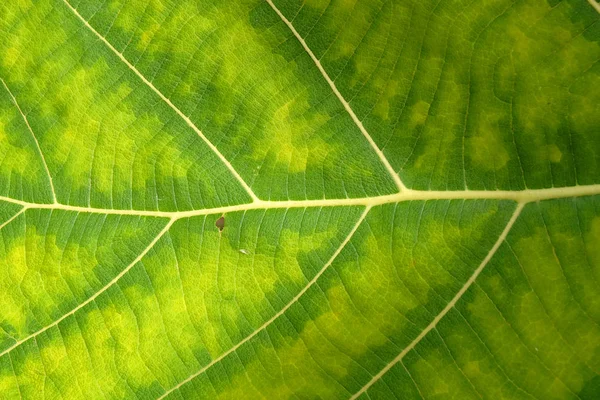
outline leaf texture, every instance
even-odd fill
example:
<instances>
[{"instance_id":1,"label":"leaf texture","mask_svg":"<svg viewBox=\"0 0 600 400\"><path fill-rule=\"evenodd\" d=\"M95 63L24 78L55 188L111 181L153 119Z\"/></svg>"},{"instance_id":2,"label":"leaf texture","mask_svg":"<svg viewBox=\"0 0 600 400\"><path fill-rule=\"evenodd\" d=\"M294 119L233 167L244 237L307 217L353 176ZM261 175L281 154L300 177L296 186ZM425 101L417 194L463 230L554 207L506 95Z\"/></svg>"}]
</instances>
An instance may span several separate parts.
<instances>
[{"instance_id":1,"label":"leaf texture","mask_svg":"<svg viewBox=\"0 0 600 400\"><path fill-rule=\"evenodd\" d=\"M240 0L21 0L0 3L0 399L596 399L600 397L600 104L600 5L593 0L423 0Z\"/></svg>"}]
</instances>

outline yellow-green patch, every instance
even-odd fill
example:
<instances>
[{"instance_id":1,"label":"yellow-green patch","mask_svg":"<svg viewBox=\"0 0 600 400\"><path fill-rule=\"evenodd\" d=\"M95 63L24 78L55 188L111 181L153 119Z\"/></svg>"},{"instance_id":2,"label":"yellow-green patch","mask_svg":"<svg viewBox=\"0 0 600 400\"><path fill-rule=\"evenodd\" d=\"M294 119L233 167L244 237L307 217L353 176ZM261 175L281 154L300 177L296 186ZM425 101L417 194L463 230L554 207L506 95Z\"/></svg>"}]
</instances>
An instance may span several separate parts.
<instances>
[{"instance_id":1,"label":"yellow-green patch","mask_svg":"<svg viewBox=\"0 0 600 400\"><path fill-rule=\"evenodd\" d=\"M165 224L166 220L150 217L123 217L99 214L78 214L64 211L28 210L3 228L0 232L1 239L0 244L0 307L2 311L0 325L0 347L4 350L63 316L103 287L131 263Z\"/></svg>"}]
</instances>

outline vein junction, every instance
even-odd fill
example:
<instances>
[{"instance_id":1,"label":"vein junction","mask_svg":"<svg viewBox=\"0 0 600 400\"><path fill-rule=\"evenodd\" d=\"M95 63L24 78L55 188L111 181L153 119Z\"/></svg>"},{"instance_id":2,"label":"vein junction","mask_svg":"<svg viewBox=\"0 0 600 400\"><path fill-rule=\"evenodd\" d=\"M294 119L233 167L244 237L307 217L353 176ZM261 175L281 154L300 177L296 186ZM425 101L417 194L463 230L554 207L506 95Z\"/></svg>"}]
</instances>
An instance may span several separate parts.
<instances>
[{"instance_id":1,"label":"vein junction","mask_svg":"<svg viewBox=\"0 0 600 400\"><path fill-rule=\"evenodd\" d=\"M313 61L320 72L340 102L344 107L369 144L373 149L401 192L407 189L380 147L375 142L349 104L337 88L334 82L325 70L320 61L315 55L306 43L304 39L298 32L293 25L274 4L271 0L266 0L269 5L279 17L288 27L293 34Z\"/></svg>"}]
</instances>

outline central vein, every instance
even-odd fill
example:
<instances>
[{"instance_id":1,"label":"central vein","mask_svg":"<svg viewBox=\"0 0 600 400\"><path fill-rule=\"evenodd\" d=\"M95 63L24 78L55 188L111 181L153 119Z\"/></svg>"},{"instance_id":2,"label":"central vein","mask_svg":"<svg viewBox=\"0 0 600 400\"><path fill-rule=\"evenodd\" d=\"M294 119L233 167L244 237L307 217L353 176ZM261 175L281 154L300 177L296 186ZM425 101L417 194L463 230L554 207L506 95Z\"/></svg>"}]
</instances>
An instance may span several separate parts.
<instances>
[{"instance_id":1,"label":"central vein","mask_svg":"<svg viewBox=\"0 0 600 400\"><path fill-rule=\"evenodd\" d=\"M479 199L498 200L510 200L523 203L553 199L595 195L600 194L600 184L591 185L518 191L427 191L407 190L396 194L362 198L303 200L271 201L258 200L245 204L186 211L160 211L109 209L59 204L46 204L32 203L0 196L0 200L20 205L26 209L52 209L79 212L126 215L165 217L177 219L196 216L263 209L305 208L318 207L353 206L360 206L371 207L385 204L410 201L449 200L475 200Z\"/></svg>"}]
</instances>

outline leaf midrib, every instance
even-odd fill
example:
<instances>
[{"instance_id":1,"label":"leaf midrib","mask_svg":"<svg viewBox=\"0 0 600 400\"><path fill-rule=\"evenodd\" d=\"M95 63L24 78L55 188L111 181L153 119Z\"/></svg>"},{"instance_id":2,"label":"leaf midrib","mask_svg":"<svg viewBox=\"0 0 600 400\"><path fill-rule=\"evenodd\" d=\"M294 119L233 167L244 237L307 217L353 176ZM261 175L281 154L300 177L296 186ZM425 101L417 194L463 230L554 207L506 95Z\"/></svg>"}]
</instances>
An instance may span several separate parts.
<instances>
[{"instance_id":1,"label":"leaf midrib","mask_svg":"<svg viewBox=\"0 0 600 400\"><path fill-rule=\"evenodd\" d=\"M268 201L260 200L242 204L184 211L160 211L129 209L111 209L70 205L59 203L38 203L25 201L8 197L0 196L0 201L4 201L19 205L26 209L45 209L89 213L161 217L173 219L177 219L214 214L266 209L303 208L348 206L376 206L385 204L412 201L457 200L510 200L520 203L526 203L554 199L587 196L600 194L600 184L574 186L542 189L532 189L517 191L483 191L473 190L451 191L427 191L408 189L403 192L395 194L358 198Z\"/></svg>"}]
</instances>

